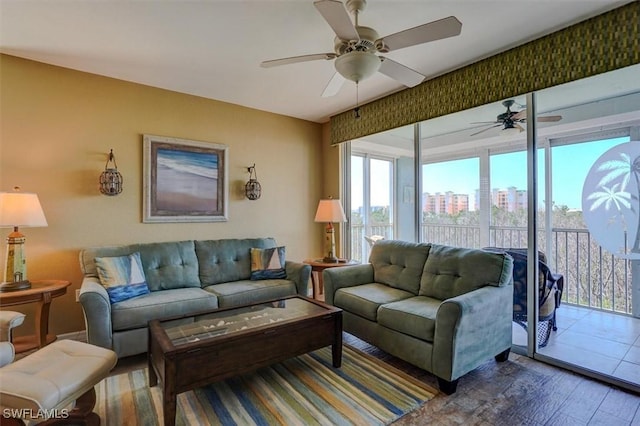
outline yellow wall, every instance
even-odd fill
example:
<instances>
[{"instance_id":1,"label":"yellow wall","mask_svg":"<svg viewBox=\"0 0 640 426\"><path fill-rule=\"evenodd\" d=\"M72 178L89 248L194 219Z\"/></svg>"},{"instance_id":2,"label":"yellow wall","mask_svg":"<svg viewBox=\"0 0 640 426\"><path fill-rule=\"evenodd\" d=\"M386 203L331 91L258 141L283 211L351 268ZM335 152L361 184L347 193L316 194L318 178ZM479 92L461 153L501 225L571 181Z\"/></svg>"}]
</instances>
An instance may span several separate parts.
<instances>
[{"instance_id":1,"label":"yellow wall","mask_svg":"<svg viewBox=\"0 0 640 426\"><path fill-rule=\"evenodd\" d=\"M75 302L75 289L79 288L82 277L77 259L79 249L89 246L141 242L271 236L287 247L287 259L297 260L320 255L322 250L322 226L313 222L318 199L325 196L322 178L323 130L318 124L220 102L1 55L0 60L0 190L8 191L18 184L24 191L38 194L49 224L47 228L24 228L23 233L27 236L28 275L31 280L51 278L71 280L73 284L65 296L55 299L51 306L51 331L57 334L83 330L84 322L80 305ZM143 133L225 144L229 146L229 221L221 223L187 224L142 224L142 137ZM124 192L116 197L102 196L97 189L97 182L112 147L124 181ZM258 201L250 201L243 197L243 185L248 179L247 167L254 163L264 192ZM28 321L16 330L16 336L33 332L33 305L14 308L28 314ZM0 229L3 242L10 230Z\"/></svg>"}]
</instances>

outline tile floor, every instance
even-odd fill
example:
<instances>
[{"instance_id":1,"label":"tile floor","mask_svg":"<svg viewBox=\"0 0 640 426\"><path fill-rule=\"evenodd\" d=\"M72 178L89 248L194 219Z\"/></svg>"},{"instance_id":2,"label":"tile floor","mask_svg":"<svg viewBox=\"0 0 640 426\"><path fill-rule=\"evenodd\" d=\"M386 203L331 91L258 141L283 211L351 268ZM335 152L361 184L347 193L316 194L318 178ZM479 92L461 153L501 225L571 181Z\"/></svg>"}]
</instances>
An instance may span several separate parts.
<instances>
[{"instance_id":1,"label":"tile floor","mask_svg":"<svg viewBox=\"0 0 640 426\"><path fill-rule=\"evenodd\" d=\"M557 332L553 332L546 347L540 348L539 353L567 363L574 364L590 370L624 380L640 387L640 319L632 317L563 304L557 311ZM520 326L514 324L514 344L526 344L526 334Z\"/></svg>"}]
</instances>

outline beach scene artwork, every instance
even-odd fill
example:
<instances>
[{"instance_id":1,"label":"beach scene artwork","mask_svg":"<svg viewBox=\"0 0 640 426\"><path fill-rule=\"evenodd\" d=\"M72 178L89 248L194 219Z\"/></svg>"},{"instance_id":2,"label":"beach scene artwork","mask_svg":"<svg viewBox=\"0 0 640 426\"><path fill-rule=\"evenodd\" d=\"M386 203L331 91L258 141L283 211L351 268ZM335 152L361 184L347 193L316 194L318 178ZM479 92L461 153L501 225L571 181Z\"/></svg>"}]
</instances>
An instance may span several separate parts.
<instances>
[{"instance_id":1,"label":"beach scene artwork","mask_svg":"<svg viewBox=\"0 0 640 426\"><path fill-rule=\"evenodd\" d=\"M198 152L185 150L165 149L157 149L156 196L156 209L162 211L182 214L186 212L212 214L218 210L218 167L219 157L216 153L208 152Z\"/></svg>"},{"instance_id":2,"label":"beach scene artwork","mask_svg":"<svg viewBox=\"0 0 640 426\"><path fill-rule=\"evenodd\" d=\"M145 135L144 141L145 191L144 222L185 222L218 221L227 220L226 156L227 152L227 145L155 136Z\"/></svg>"}]
</instances>

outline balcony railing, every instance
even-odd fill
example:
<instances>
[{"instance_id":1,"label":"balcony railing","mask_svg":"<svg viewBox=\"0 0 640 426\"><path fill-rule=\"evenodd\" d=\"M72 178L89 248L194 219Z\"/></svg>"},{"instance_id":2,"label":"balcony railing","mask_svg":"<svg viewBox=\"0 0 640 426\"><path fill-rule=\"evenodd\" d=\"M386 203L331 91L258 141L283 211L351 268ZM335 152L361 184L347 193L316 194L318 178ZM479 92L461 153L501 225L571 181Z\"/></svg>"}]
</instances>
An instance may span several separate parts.
<instances>
[{"instance_id":1,"label":"balcony railing","mask_svg":"<svg viewBox=\"0 0 640 426\"><path fill-rule=\"evenodd\" d=\"M551 232L551 252L545 254L551 270L564 276L563 303L625 314L631 314L632 310L631 296L632 292L631 261L614 256L597 244L586 229L553 228ZM424 224L421 229L422 241L462 247L480 248L484 245L509 248L527 247L527 229L523 227L490 227L489 234L490 244L480 244L480 228L476 226ZM367 261L371 248L364 238L365 232L363 225L352 226L352 257L360 261ZM393 237L392 225L377 225L367 229L366 235L381 235L388 239ZM538 247L545 252L547 233L541 229L538 233Z\"/></svg>"}]
</instances>

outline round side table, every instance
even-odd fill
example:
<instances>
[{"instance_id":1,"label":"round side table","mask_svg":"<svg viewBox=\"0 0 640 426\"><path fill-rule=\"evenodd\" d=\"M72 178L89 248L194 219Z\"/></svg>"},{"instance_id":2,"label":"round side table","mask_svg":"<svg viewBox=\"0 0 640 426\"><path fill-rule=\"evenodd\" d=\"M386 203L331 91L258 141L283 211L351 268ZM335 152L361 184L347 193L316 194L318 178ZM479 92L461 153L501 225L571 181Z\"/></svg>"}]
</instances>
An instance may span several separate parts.
<instances>
[{"instance_id":1,"label":"round side table","mask_svg":"<svg viewBox=\"0 0 640 426\"><path fill-rule=\"evenodd\" d=\"M357 260L341 259L336 263L328 263L323 261L323 259L307 259L302 262L310 265L312 269L311 275L312 283L312 297L319 300L324 299L324 290L322 273L325 269L338 267L351 266L359 264Z\"/></svg>"},{"instance_id":2,"label":"round side table","mask_svg":"<svg viewBox=\"0 0 640 426\"><path fill-rule=\"evenodd\" d=\"M51 302L53 298L65 295L70 283L69 281L59 280L39 280L31 282L31 288L22 290L4 292L0 292L0 307L12 306L30 303L37 303L35 327L35 335L15 337L12 342L15 348L16 353L24 352L32 349L41 348L54 341L58 337L48 334L49 312Z\"/></svg>"}]
</instances>

